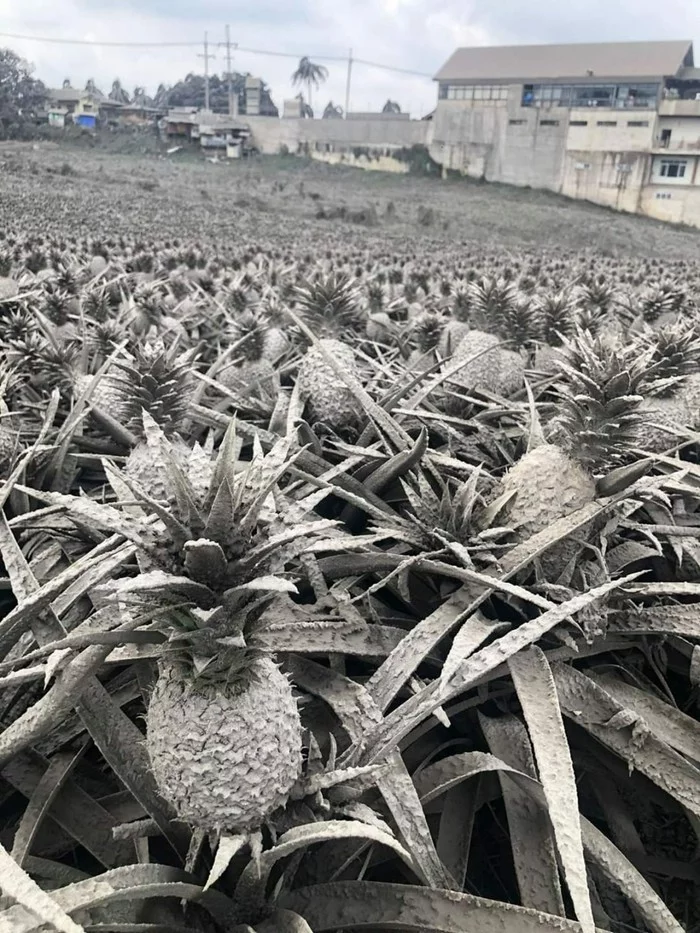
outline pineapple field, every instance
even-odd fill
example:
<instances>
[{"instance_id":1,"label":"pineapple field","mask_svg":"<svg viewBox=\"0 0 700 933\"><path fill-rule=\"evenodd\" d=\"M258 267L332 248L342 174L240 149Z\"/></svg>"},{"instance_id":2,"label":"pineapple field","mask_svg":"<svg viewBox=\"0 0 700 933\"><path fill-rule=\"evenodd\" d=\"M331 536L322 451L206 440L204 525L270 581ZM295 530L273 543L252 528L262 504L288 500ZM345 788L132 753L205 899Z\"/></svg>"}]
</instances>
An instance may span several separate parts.
<instances>
[{"instance_id":1,"label":"pineapple field","mask_svg":"<svg viewBox=\"0 0 700 933\"><path fill-rule=\"evenodd\" d=\"M128 154L7 146L0 153L0 560L0 930L105 933L341 933L388 930L419 933L687 933L700 930L700 243L696 233L535 194L460 182L374 176L286 159L222 166Z\"/></svg>"}]
</instances>

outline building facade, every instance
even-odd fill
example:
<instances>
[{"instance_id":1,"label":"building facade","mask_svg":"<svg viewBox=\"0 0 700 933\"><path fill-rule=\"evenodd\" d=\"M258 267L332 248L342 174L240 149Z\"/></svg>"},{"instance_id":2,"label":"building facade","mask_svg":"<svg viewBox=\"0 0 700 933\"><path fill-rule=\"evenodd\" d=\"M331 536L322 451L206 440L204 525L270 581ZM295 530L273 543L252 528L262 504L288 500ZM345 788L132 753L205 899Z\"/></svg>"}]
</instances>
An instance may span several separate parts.
<instances>
[{"instance_id":1,"label":"building facade","mask_svg":"<svg viewBox=\"0 0 700 933\"><path fill-rule=\"evenodd\" d=\"M545 189L633 213L641 213L664 220L700 226L700 69L695 69L691 41L672 41L458 49L438 73L438 102L432 118L431 156L446 168L486 180Z\"/></svg>"}]
</instances>

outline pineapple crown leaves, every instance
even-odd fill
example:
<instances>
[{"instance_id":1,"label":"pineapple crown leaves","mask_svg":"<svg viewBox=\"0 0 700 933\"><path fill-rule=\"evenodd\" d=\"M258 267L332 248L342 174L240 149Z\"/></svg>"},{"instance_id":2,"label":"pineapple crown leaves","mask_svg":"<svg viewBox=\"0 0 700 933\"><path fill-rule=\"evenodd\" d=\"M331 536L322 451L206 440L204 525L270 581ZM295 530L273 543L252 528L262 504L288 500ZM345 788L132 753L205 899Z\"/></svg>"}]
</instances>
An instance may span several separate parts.
<instances>
[{"instance_id":1,"label":"pineapple crown leaves","mask_svg":"<svg viewBox=\"0 0 700 933\"><path fill-rule=\"evenodd\" d=\"M518 292L516 286L505 278L484 276L480 280L471 282L467 287L467 291L472 307L472 316L475 326L500 333L506 328L508 315L511 311L511 307L518 298Z\"/></svg>"},{"instance_id":2,"label":"pineapple crown leaves","mask_svg":"<svg viewBox=\"0 0 700 933\"><path fill-rule=\"evenodd\" d=\"M265 324L261 315L251 309L246 309L235 318L230 327L230 335L237 347L236 356L242 356L247 362L255 362L261 359L265 346Z\"/></svg>"},{"instance_id":3,"label":"pineapple crown leaves","mask_svg":"<svg viewBox=\"0 0 700 933\"><path fill-rule=\"evenodd\" d=\"M549 292L541 294L535 299L541 323L542 338L550 345L556 346L562 343L562 337L571 337L575 330L575 299L571 289L565 288L555 292Z\"/></svg>"},{"instance_id":4,"label":"pineapple crown leaves","mask_svg":"<svg viewBox=\"0 0 700 933\"><path fill-rule=\"evenodd\" d=\"M139 436L143 422L142 412L147 412L166 433L175 433L187 414L190 399L194 390L192 367L194 360L194 350L177 356L174 345L166 350L160 340L137 347L129 357L115 360L114 380L124 395L126 410L123 425Z\"/></svg>"},{"instance_id":5,"label":"pineapple crown leaves","mask_svg":"<svg viewBox=\"0 0 700 933\"><path fill-rule=\"evenodd\" d=\"M303 320L318 334L337 334L358 326L362 318L361 305L361 290L357 282L348 275L339 273L332 273L328 275L306 280L294 288L292 295L298 311Z\"/></svg>"},{"instance_id":6,"label":"pineapple crown leaves","mask_svg":"<svg viewBox=\"0 0 700 933\"><path fill-rule=\"evenodd\" d=\"M422 353L426 353L433 349L438 345L443 328L444 322L440 315L434 311L425 311L416 317L413 323L413 338L418 348Z\"/></svg>"},{"instance_id":7,"label":"pineapple crown leaves","mask_svg":"<svg viewBox=\"0 0 700 933\"><path fill-rule=\"evenodd\" d=\"M641 352L640 356L646 359L646 366L642 382L644 390L650 394L660 396L672 394L687 375L700 371L700 328L696 322L678 322L658 331L647 328L639 334L637 343Z\"/></svg>"},{"instance_id":8,"label":"pineapple crown leaves","mask_svg":"<svg viewBox=\"0 0 700 933\"><path fill-rule=\"evenodd\" d=\"M632 346L624 350L614 348L587 332L579 331L575 337L567 343L564 361L560 363L560 379L556 387L559 396L560 412L552 424L553 440L565 449L591 471L617 466L625 461L636 441L637 431L641 418L638 409L643 397L639 393L643 383L645 368L644 362Z\"/></svg>"},{"instance_id":9,"label":"pineapple crown leaves","mask_svg":"<svg viewBox=\"0 0 700 933\"><path fill-rule=\"evenodd\" d=\"M680 313L687 301L687 295L683 289L670 282L664 282L647 288L638 296L638 305L639 311L645 322L652 323L665 313Z\"/></svg>"},{"instance_id":10,"label":"pineapple crown leaves","mask_svg":"<svg viewBox=\"0 0 700 933\"><path fill-rule=\"evenodd\" d=\"M302 451L290 454L290 440L282 439L264 456L258 445L250 462L241 464L241 445L234 420L227 431L215 461L207 461L208 482L201 484L203 463L201 447L188 455L179 454L152 418L144 413L144 431L149 445L167 464L170 488L167 505L153 501L132 480L107 465L107 475L118 496L123 496L125 486L146 512L156 513L170 537L167 548L163 546L162 531L157 528L143 529L140 534L148 556L159 568L187 576L217 592L230 591L241 585L256 589L255 579L263 578L264 589L270 588L264 581L271 567L283 574L290 552L290 545L297 536L327 531L328 523L320 522L279 533L281 524L273 493L280 480ZM134 516L135 528L142 528L143 521Z\"/></svg>"},{"instance_id":11,"label":"pineapple crown leaves","mask_svg":"<svg viewBox=\"0 0 700 933\"><path fill-rule=\"evenodd\" d=\"M402 483L411 512L408 517L419 528L422 539L431 545L444 545L445 539L463 544L467 543L473 518L477 509L483 502L478 488L482 470L476 468L467 481L456 489L436 472L432 477L437 489L432 485L420 471L410 482L403 479Z\"/></svg>"}]
</instances>

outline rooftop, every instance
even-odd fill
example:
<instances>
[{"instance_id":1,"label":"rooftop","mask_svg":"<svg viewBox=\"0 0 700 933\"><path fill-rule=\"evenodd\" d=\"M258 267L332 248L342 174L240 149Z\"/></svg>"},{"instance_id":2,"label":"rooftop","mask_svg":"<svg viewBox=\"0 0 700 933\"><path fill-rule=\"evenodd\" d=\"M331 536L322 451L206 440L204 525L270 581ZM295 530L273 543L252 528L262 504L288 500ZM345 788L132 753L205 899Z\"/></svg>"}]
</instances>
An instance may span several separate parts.
<instances>
[{"instance_id":1,"label":"rooftop","mask_svg":"<svg viewBox=\"0 0 700 933\"><path fill-rule=\"evenodd\" d=\"M528 81L609 79L620 78L648 80L679 75L683 69L693 69L693 46L690 40L630 42L458 48L435 76L435 80L495 80L520 79Z\"/></svg>"}]
</instances>

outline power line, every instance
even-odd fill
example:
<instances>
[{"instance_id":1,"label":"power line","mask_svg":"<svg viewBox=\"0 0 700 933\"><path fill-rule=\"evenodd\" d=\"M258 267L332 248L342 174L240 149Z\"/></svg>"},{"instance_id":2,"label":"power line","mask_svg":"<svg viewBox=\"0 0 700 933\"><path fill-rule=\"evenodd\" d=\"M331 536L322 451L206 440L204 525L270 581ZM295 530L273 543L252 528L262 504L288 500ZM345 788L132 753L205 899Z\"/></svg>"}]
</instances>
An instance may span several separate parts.
<instances>
[{"instance_id":1,"label":"power line","mask_svg":"<svg viewBox=\"0 0 700 933\"><path fill-rule=\"evenodd\" d=\"M53 37L41 37L7 33L0 32L0 38L5 38L33 42L69 45L91 46L125 48L184 48L201 47L201 42L134 42L96 41L81 39L72 39ZM434 75L417 71L356 58L352 58L353 64L359 64L391 72L432 79ZM267 50L243 47L236 44L236 48L239 53L288 58L296 60L300 58L300 54L273 50ZM334 56L321 54L308 56L309 58L329 62L348 62L347 56Z\"/></svg>"},{"instance_id":2,"label":"power line","mask_svg":"<svg viewBox=\"0 0 700 933\"><path fill-rule=\"evenodd\" d=\"M80 39L70 39L55 37L39 37L6 33L0 33L0 37L33 42L40 42L57 44L129 48L178 47L201 47L201 42L132 42L96 41Z\"/></svg>"}]
</instances>

